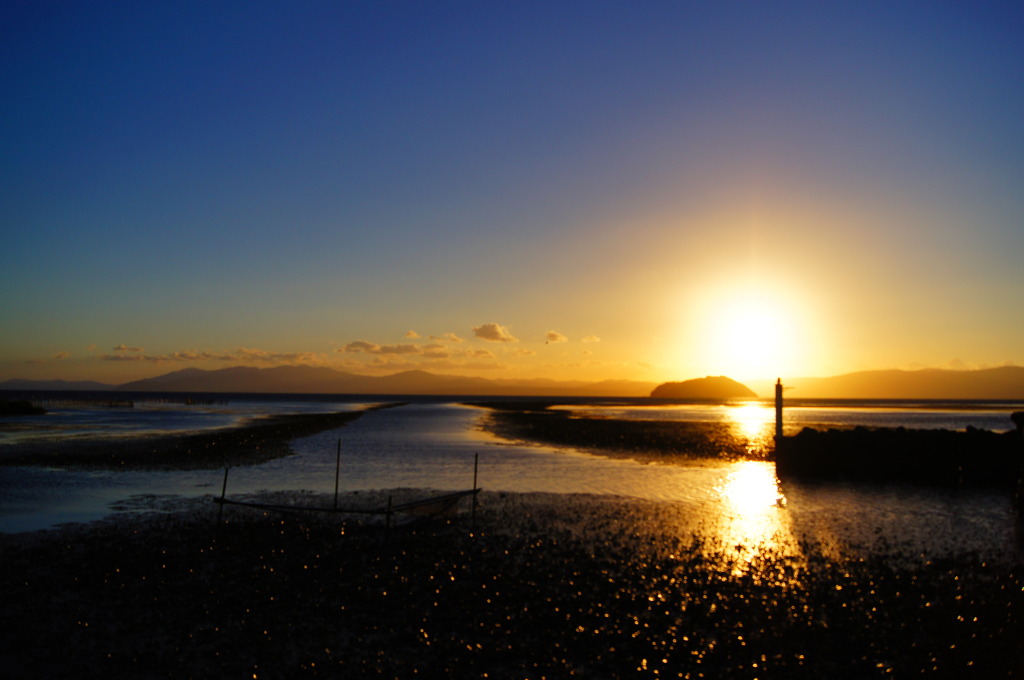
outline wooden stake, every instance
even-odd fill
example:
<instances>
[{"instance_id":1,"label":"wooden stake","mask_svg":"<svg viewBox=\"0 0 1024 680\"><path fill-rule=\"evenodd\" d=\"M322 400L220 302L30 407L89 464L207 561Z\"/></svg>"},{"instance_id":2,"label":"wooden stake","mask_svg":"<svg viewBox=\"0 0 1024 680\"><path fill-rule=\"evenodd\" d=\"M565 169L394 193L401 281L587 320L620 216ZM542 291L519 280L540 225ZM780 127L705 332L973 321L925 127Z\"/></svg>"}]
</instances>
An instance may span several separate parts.
<instances>
[{"instance_id":1,"label":"wooden stake","mask_svg":"<svg viewBox=\"0 0 1024 680\"><path fill-rule=\"evenodd\" d=\"M478 471L479 453L474 453L474 466L473 489L472 503L471 526L471 531L475 534L476 522L476 516L478 492Z\"/></svg>"},{"instance_id":2,"label":"wooden stake","mask_svg":"<svg viewBox=\"0 0 1024 680\"><path fill-rule=\"evenodd\" d=\"M218 524L222 522L223 509L224 505L224 501L226 493L226 489L228 477L229 468L225 467L222 489L222 493L220 499L218 514Z\"/></svg>"},{"instance_id":3,"label":"wooden stake","mask_svg":"<svg viewBox=\"0 0 1024 680\"><path fill-rule=\"evenodd\" d=\"M337 509L338 505L339 482L340 470L341 444L341 440L339 437L337 444L336 469L334 497L334 509Z\"/></svg>"}]
</instances>

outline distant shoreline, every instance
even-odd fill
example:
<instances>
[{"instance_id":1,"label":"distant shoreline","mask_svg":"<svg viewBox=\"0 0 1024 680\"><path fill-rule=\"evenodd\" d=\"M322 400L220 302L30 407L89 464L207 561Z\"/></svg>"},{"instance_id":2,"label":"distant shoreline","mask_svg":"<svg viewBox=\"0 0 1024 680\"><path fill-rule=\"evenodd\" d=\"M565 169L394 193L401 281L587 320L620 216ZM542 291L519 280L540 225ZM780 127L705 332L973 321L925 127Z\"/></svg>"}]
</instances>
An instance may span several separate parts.
<instances>
[{"instance_id":1,"label":"distant shoreline","mask_svg":"<svg viewBox=\"0 0 1024 680\"><path fill-rule=\"evenodd\" d=\"M102 437L82 439L55 439L16 443L0 446L0 465L60 466L78 468L124 470L187 470L214 469L242 465L252 465L289 455L292 451L288 443L294 439L341 427L358 418L365 412L385 405L362 410L317 414L292 414L252 418L239 425L207 432L125 437Z\"/></svg>"}]
</instances>

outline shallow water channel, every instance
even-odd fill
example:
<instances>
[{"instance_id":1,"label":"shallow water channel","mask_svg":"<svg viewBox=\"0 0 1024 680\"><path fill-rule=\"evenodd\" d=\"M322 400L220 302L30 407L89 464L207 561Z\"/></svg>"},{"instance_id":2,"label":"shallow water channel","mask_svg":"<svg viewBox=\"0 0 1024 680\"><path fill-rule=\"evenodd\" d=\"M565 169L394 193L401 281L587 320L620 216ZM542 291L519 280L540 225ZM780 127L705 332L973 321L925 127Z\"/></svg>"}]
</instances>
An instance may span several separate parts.
<instances>
[{"instance_id":1,"label":"shallow water channel","mask_svg":"<svg viewBox=\"0 0 1024 680\"><path fill-rule=\"evenodd\" d=\"M478 485L487 491L615 495L684 504L693 522L679 530L708 533L754 558L760 546L811 540L827 546L897 546L914 554L976 553L997 558L1015 554L1015 514L1008 494L973 490L950 491L900 486L778 484L773 463L708 461L695 465L645 464L626 459L597 456L566 449L512 444L479 430L480 409L450 403L413 403L369 412L345 427L294 441L295 455L252 466L231 469L226 494L235 497L264 490L334 492L338 442L342 448L339 487L342 492L402 488L457 490L472 488L475 456L479 456ZM220 495L224 471L83 471L27 467L0 467L0 531L17 532L50 527L61 523L91 521L113 513L148 509L153 498Z\"/></svg>"}]
</instances>

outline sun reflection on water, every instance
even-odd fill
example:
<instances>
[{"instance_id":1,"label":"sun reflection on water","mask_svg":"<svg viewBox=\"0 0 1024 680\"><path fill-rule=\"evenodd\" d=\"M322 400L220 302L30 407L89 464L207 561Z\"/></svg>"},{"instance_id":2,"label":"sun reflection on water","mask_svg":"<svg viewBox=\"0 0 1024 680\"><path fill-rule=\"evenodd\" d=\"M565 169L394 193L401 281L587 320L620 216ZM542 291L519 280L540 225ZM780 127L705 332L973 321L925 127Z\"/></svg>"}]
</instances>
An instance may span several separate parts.
<instances>
[{"instance_id":1,"label":"sun reflection on water","mask_svg":"<svg viewBox=\"0 0 1024 680\"><path fill-rule=\"evenodd\" d=\"M772 446L772 438L774 419L774 409L757 403L751 403L742 405L730 407L725 411L734 428L736 435L746 439L746 448L749 455L760 457L766 457Z\"/></svg>"},{"instance_id":2,"label":"sun reflection on water","mask_svg":"<svg viewBox=\"0 0 1024 680\"><path fill-rule=\"evenodd\" d=\"M741 575L760 557L798 557L801 552L793 532L786 507L786 500L779 487L773 464L759 461L742 461L733 464L723 483L718 489L722 503L718 526L718 538L723 548L736 556L732 574Z\"/></svg>"}]
</instances>

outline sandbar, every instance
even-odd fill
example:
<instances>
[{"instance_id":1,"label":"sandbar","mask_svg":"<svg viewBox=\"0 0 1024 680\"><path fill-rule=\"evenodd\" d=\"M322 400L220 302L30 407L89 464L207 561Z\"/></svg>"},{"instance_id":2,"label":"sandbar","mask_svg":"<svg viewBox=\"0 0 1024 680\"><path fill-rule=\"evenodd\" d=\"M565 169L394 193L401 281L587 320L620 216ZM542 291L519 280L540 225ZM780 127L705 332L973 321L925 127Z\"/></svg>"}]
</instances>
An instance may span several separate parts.
<instances>
[{"instance_id":1,"label":"sandbar","mask_svg":"<svg viewBox=\"0 0 1024 680\"><path fill-rule=\"evenodd\" d=\"M289 443L293 439L344 426L366 412L361 410L330 413L277 415L250 419L237 426L210 431L152 436L123 436L53 439L0 446L0 465L34 465L97 469L140 470L174 470L213 469L242 465L252 465L291 454Z\"/></svg>"}]
</instances>

